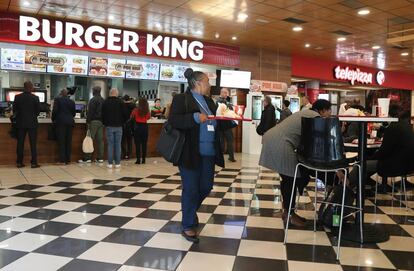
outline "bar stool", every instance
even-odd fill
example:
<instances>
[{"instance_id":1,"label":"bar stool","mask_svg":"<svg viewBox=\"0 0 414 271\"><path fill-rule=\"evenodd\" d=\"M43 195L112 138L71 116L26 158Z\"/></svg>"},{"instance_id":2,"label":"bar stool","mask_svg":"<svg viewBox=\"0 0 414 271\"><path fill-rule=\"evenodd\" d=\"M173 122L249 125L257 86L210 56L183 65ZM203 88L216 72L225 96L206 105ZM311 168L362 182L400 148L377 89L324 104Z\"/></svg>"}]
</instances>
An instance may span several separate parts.
<instances>
[{"instance_id":1,"label":"bar stool","mask_svg":"<svg viewBox=\"0 0 414 271\"><path fill-rule=\"evenodd\" d=\"M409 210L408 205L407 193L406 189L406 185L407 177L411 175L412 174L403 174L399 176L386 176L391 178L392 186L392 195L391 193L393 203L394 199L395 181L396 177L401 177L400 186L401 184L400 189L403 193L404 194L405 208L407 212ZM375 194L374 203L376 206L377 202L378 184L378 177L379 177L383 178L377 174L376 182L375 187ZM402 204L401 198L400 201L400 208Z\"/></svg>"},{"instance_id":2,"label":"bar stool","mask_svg":"<svg viewBox=\"0 0 414 271\"><path fill-rule=\"evenodd\" d=\"M297 174L300 167L303 167L316 172L315 187L315 195L314 227L314 232L316 232L317 210L317 203L323 203L336 206L341 206L341 210L339 232L338 238L337 253L337 260L339 260L340 254L340 249L342 230L344 215L344 207L355 210L346 216L347 217L351 215L362 211L362 200L361 189L359 189L359 203L360 203L358 207L345 205L346 180L347 180L347 167L316 167L300 162L296 165L293 184L291 195L293 195L296 188L296 184ZM340 204L323 201L318 201L317 198L318 189L317 184L317 180L318 172L322 172L326 174L329 172L336 172L341 170L345 172L345 178L343 182L343 186L342 203ZM288 234L290 219L291 210L292 208L293 196L291 196L289 205L288 216L285 230L284 243L285 245L287 242ZM362 214L359 215L360 221L360 228L361 244L363 241L363 235ZM359 187L363 186L362 185L361 169L359 165L355 164L358 168L359 175ZM326 178L325 180L325 195L326 193Z\"/></svg>"}]
</instances>

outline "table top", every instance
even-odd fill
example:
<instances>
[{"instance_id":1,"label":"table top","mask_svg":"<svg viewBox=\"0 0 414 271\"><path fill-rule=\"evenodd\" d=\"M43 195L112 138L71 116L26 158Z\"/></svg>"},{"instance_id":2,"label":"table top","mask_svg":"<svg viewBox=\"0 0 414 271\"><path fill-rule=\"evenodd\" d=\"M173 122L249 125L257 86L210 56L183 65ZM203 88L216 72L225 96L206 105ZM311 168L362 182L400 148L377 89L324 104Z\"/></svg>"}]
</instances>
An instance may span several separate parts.
<instances>
[{"instance_id":1,"label":"table top","mask_svg":"<svg viewBox=\"0 0 414 271\"><path fill-rule=\"evenodd\" d=\"M398 122L398 118L385 117L381 117L363 116L338 116L338 117L340 121L357 122Z\"/></svg>"},{"instance_id":2,"label":"table top","mask_svg":"<svg viewBox=\"0 0 414 271\"><path fill-rule=\"evenodd\" d=\"M367 144L367 148L370 149L380 148L381 147L381 143L375 143L373 144ZM346 147L357 148L359 147L358 144L352 143L344 143L345 148Z\"/></svg>"}]
</instances>

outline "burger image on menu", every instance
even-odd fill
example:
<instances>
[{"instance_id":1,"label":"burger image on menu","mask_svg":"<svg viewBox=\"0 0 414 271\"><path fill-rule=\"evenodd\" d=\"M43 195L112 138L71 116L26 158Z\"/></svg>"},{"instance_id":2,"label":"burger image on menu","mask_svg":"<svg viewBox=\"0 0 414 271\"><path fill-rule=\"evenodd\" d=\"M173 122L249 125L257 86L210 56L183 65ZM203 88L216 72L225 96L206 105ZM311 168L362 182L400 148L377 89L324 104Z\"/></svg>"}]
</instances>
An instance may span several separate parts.
<instances>
[{"instance_id":1,"label":"burger image on menu","mask_svg":"<svg viewBox=\"0 0 414 271\"><path fill-rule=\"evenodd\" d=\"M104 58L97 58L99 57L93 58L94 57L90 58L90 63L89 74L91 75L106 76L108 72L108 66L107 68L108 62L108 60Z\"/></svg>"},{"instance_id":2,"label":"burger image on menu","mask_svg":"<svg viewBox=\"0 0 414 271\"><path fill-rule=\"evenodd\" d=\"M167 69L163 69L161 73L161 76L165 78L173 78L174 74L173 70L170 68L165 68Z\"/></svg>"}]
</instances>

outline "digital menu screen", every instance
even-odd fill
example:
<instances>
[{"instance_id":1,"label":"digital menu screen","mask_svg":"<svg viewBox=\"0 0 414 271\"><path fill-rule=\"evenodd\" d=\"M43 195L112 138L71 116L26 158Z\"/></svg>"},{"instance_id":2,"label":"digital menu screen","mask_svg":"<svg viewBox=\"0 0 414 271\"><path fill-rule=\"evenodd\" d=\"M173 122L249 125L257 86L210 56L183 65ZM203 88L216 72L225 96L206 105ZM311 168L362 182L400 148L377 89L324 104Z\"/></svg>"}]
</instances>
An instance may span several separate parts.
<instances>
[{"instance_id":1,"label":"digital menu screen","mask_svg":"<svg viewBox=\"0 0 414 271\"><path fill-rule=\"evenodd\" d=\"M22 91L9 91L7 92L6 93L6 101L8 102L12 102L14 101L16 96L22 93ZM44 103L46 100L45 92L32 92L32 94L36 95L41 103Z\"/></svg>"},{"instance_id":2,"label":"digital menu screen","mask_svg":"<svg viewBox=\"0 0 414 271\"><path fill-rule=\"evenodd\" d=\"M46 65L42 64L32 64L31 59L31 57L37 55L46 57L48 52L29 50L25 50L25 65L24 69L25 71L42 72L46 72Z\"/></svg>"},{"instance_id":3,"label":"digital menu screen","mask_svg":"<svg viewBox=\"0 0 414 271\"><path fill-rule=\"evenodd\" d=\"M108 72L108 59L106 58L94 57L90 57L89 60L89 75L98 76L107 76Z\"/></svg>"},{"instance_id":4,"label":"digital menu screen","mask_svg":"<svg viewBox=\"0 0 414 271\"><path fill-rule=\"evenodd\" d=\"M70 74L87 75L88 63L88 56L74 55L67 54L53 53L49 53L48 56L51 57L57 57L62 58L65 60L65 64L62 66L53 66L51 65L47 66L47 72L57 73Z\"/></svg>"},{"instance_id":5,"label":"digital menu screen","mask_svg":"<svg viewBox=\"0 0 414 271\"><path fill-rule=\"evenodd\" d=\"M250 87L251 76L251 72L247 71L224 70L223 70L221 70L220 88L221 87L229 87L234 88L249 89Z\"/></svg>"},{"instance_id":6,"label":"digital menu screen","mask_svg":"<svg viewBox=\"0 0 414 271\"><path fill-rule=\"evenodd\" d=\"M24 70L25 60L25 50L15 49L1 48L1 69L18 70Z\"/></svg>"},{"instance_id":7,"label":"digital menu screen","mask_svg":"<svg viewBox=\"0 0 414 271\"><path fill-rule=\"evenodd\" d=\"M116 70L116 65L119 64L125 64L125 60L123 59L113 59L109 58L108 61L108 76L113 77L120 77L124 78L125 77L125 73L124 71L120 71Z\"/></svg>"},{"instance_id":8,"label":"digital menu screen","mask_svg":"<svg viewBox=\"0 0 414 271\"><path fill-rule=\"evenodd\" d=\"M186 77L185 79L184 73L188 66L175 65L167 64L161 64L160 73L160 80L168 81L185 82L186 82Z\"/></svg>"},{"instance_id":9,"label":"digital menu screen","mask_svg":"<svg viewBox=\"0 0 414 271\"><path fill-rule=\"evenodd\" d=\"M261 118L263 102L262 101L262 96L253 96L252 99L252 119L256 120L260 120Z\"/></svg>"},{"instance_id":10,"label":"digital menu screen","mask_svg":"<svg viewBox=\"0 0 414 271\"><path fill-rule=\"evenodd\" d=\"M139 61L127 60L127 64L137 65L141 65L143 69L138 69L135 71L126 72L126 78L133 79L143 79L154 80L158 80L160 67L160 64L158 63L143 62Z\"/></svg>"}]
</instances>

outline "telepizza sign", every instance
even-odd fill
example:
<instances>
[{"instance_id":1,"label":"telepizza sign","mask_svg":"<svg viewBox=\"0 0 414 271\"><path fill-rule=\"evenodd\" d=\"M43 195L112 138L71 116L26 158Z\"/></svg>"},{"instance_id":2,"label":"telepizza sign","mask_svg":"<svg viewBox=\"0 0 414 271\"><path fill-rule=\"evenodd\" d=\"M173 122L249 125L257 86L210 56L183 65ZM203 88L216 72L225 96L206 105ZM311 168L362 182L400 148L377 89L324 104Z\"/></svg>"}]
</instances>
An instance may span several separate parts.
<instances>
[{"instance_id":1,"label":"telepizza sign","mask_svg":"<svg viewBox=\"0 0 414 271\"><path fill-rule=\"evenodd\" d=\"M373 74L370 72L366 72L362 71L358 68L352 69L347 66L347 67L343 68L339 65L334 68L334 79L349 81L351 85L354 85L357 81L357 83L366 84L373 84ZM382 85L385 81L385 76L384 72L380 71L378 71L375 78L378 85Z\"/></svg>"},{"instance_id":2,"label":"telepizza sign","mask_svg":"<svg viewBox=\"0 0 414 271\"><path fill-rule=\"evenodd\" d=\"M92 24L88 25L74 22L28 16L0 13L0 41L54 47L59 47L109 53L121 53L132 54L142 56L150 56L175 59L180 60L230 66L239 66L239 49L238 47L215 44L198 40L193 40L165 35L112 27L106 27Z\"/></svg>"}]
</instances>

